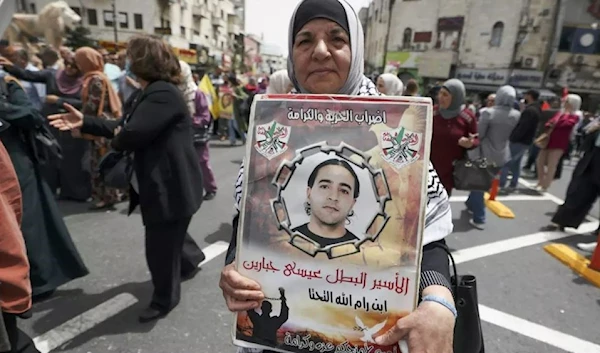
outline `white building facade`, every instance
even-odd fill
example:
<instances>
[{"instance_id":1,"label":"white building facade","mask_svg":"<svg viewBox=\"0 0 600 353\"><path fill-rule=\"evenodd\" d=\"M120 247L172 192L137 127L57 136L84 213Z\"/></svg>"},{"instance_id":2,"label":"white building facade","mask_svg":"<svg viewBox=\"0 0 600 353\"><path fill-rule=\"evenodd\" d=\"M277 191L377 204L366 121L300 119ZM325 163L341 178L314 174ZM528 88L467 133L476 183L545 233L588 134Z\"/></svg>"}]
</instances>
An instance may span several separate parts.
<instances>
[{"instance_id":1,"label":"white building facade","mask_svg":"<svg viewBox=\"0 0 600 353\"><path fill-rule=\"evenodd\" d=\"M117 18L117 28L116 38L121 47L132 36L139 33L149 33L161 35L174 47L184 50L188 49L205 50L207 55L214 57L219 65L222 61L224 56L232 56L236 37L243 33L244 0L238 0L88 0L66 0L73 10L82 16L82 25L90 30L93 39L101 41L115 42L115 31L113 19L113 4L116 8ZM35 13L40 11L43 7L55 0L24 0L27 12Z\"/></svg>"}]
</instances>

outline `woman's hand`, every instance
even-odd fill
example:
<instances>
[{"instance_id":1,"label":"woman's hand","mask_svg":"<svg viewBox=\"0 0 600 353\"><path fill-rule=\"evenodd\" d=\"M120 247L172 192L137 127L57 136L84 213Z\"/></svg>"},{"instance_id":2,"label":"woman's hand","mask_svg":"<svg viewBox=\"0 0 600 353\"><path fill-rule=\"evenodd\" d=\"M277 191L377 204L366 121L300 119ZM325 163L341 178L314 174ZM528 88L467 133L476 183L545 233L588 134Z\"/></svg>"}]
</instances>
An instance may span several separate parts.
<instances>
[{"instance_id":1,"label":"woman's hand","mask_svg":"<svg viewBox=\"0 0 600 353\"><path fill-rule=\"evenodd\" d=\"M15 66L14 65L11 61L4 57L0 56L0 66L4 66L9 67Z\"/></svg>"},{"instance_id":2,"label":"woman's hand","mask_svg":"<svg viewBox=\"0 0 600 353\"><path fill-rule=\"evenodd\" d=\"M391 345L395 344L401 340L406 340L410 353L427 353L431 352L442 353L453 353L453 340L455 321L454 316L450 310L442 305L435 302L422 302L416 310L407 316L397 321L396 325L384 334L375 339L376 343L380 345Z\"/></svg>"},{"instance_id":3,"label":"woman's hand","mask_svg":"<svg viewBox=\"0 0 600 353\"><path fill-rule=\"evenodd\" d=\"M464 148L469 149L473 147L474 141L473 143L474 138L461 137L458 141L458 145Z\"/></svg>"},{"instance_id":4,"label":"woman's hand","mask_svg":"<svg viewBox=\"0 0 600 353\"><path fill-rule=\"evenodd\" d=\"M45 101L50 104L54 104L58 102L59 97L55 95L47 95Z\"/></svg>"},{"instance_id":5,"label":"woman's hand","mask_svg":"<svg viewBox=\"0 0 600 353\"><path fill-rule=\"evenodd\" d=\"M259 284L252 280L242 276L235 269L234 264L231 264L224 267L221 274L219 285L222 290L228 309L233 312L240 312L258 308L264 299L264 295Z\"/></svg>"},{"instance_id":6,"label":"woman's hand","mask_svg":"<svg viewBox=\"0 0 600 353\"><path fill-rule=\"evenodd\" d=\"M66 113L49 115L48 118L50 121L50 125L62 131L69 131L75 129L80 129L83 125L83 114L78 110L66 102L63 106L68 112Z\"/></svg>"}]
</instances>

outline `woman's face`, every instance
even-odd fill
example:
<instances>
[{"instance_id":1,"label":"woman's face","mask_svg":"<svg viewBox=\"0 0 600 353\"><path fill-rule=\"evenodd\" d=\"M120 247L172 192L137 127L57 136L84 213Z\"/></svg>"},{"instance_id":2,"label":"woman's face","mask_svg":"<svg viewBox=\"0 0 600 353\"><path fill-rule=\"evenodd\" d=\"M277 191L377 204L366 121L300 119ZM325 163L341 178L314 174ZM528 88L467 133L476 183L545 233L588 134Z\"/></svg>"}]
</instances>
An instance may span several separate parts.
<instances>
[{"instance_id":1,"label":"woman's face","mask_svg":"<svg viewBox=\"0 0 600 353\"><path fill-rule=\"evenodd\" d=\"M65 73L69 76L76 76L80 73L78 68L73 57L64 60L65 69Z\"/></svg>"},{"instance_id":2,"label":"woman's face","mask_svg":"<svg viewBox=\"0 0 600 353\"><path fill-rule=\"evenodd\" d=\"M448 109L450 106L452 102L452 96L449 91L445 88L441 88L438 93L438 100L439 106L443 109Z\"/></svg>"},{"instance_id":3,"label":"woman's face","mask_svg":"<svg viewBox=\"0 0 600 353\"><path fill-rule=\"evenodd\" d=\"M379 92L383 94L387 94L385 84L385 82L382 77L379 77L377 80L377 88Z\"/></svg>"},{"instance_id":4,"label":"woman's face","mask_svg":"<svg viewBox=\"0 0 600 353\"><path fill-rule=\"evenodd\" d=\"M295 75L299 84L310 93L317 94L337 94L347 80L351 64L351 52L349 35L335 22L325 19L316 19L307 23L296 35L292 55Z\"/></svg>"}]
</instances>

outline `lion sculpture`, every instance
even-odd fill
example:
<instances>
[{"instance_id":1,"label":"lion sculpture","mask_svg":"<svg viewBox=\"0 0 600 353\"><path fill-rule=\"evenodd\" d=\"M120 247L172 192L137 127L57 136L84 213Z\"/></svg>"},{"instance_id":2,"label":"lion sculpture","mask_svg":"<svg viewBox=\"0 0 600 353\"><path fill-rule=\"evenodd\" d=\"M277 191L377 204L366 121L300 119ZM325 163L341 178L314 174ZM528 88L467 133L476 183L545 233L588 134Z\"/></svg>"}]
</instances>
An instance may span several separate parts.
<instances>
[{"instance_id":1,"label":"lion sculpture","mask_svg":"<svg viewBox=\"0 0 600 353\"><path fill-rule=\"evenodd\" d=\"M18 13L13 15L12 20L5 32L4 37L12 44L19 42L25 45L29 46L31 37L44 37L47 44L52 46L57 49L62 46L66 29L73 29L75 25L81 22L81 17L73 10L69 6L65 1L55 1L43 7L39 14L22 14Z\"/></svg>"}]
</instances>

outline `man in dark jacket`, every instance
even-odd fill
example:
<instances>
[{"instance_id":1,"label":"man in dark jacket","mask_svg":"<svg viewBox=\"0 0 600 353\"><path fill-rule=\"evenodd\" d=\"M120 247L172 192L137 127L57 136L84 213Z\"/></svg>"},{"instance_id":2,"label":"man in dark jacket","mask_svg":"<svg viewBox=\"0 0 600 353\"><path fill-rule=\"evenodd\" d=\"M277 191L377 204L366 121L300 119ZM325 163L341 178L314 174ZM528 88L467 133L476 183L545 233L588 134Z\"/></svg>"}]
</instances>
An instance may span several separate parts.
<instances>
[{"instance_id":1,"label":"man in dark jacket","mask_svg":"<svg viewBox=\"0 0 600 353\"><path fill-rule=\"evenodd\" d=\"M527 105L522 113L518 123L513 130L510 137L510 143L511 159L502 169L500 180L500 187L505 188L507 192L513 191L517 186L518 180L520 176L521 167L521 161L524 154L532 144L538 127L538 123L541 117L541 108L538 102L539 96L539 92L535 90L530 90L525 93L524 98ZM512 177L509 187L506 189L507 178L510 170Z\"/></svg>"}]
</instances>

